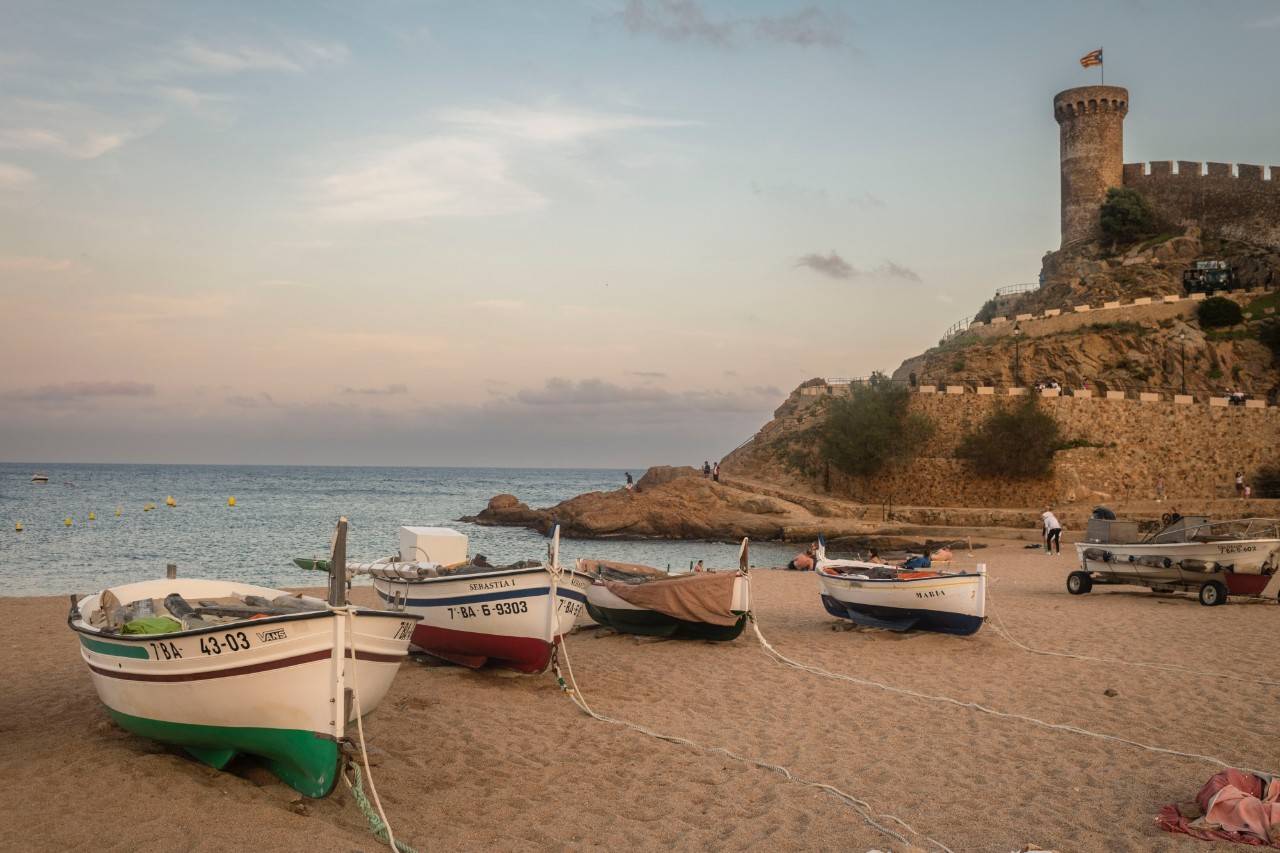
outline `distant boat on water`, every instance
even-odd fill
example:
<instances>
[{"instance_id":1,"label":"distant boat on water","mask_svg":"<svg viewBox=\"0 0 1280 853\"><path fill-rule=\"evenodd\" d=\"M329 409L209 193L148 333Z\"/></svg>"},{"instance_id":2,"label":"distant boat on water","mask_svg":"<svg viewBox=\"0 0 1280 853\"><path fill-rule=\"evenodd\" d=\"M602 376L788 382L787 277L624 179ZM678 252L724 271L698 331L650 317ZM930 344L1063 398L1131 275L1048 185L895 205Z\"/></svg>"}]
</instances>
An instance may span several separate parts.
<instances>
[{"instance_id":1,"label":"distant boat on water","mask_svg":"<svg viewBox=\"0 0 1280 853\"><path fill-rule=\"evenodd\" d=\"M35 473L31 478L31 483L36 483L45 484L49 482L49 477L42 473Z\"/></svg>"}]
</instances>

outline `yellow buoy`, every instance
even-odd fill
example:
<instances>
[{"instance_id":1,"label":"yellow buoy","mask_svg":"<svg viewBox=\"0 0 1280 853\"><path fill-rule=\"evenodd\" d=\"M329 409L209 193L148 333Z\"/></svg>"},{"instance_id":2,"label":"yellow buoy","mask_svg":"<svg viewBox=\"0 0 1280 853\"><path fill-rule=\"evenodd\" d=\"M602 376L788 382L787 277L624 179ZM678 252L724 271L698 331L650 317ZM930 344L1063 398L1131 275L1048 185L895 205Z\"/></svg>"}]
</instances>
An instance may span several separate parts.
<instances>
[{"instance_id":1,"label":"yellow buoy","mask_svg":"<svg viewBox=\"0 0 1280 853\"><path fill-rule=\"evenodd\" d=\"M71 517L64 518L64 526L68 527L72 527L73 522Z\"/></svg>"},{"instance_id":2,"label":"yellow buoy","mask_svg":"<svg viewBox=\"0 0 1280 853\"><path fill-rule=\"evenodd\" d=\"M230 508L236 506L236 497L232 496L228 498L227 504Z\"/></svg>"},{"instance_id":3,"label":"yellow buoy","mask_svg":"<svg viewBox=\"0 0 1280 853\"><path fill-rule=\"evenodd\" d=\"M91 511L88 516L88 521L92 521L96 520L96 513Z\"/></svg>"},{"instance_id":4,"label":"yellow buoy","mask_svg":"<svg viewBox=\"0 0 1280 853\"><path fill-rule=\"evenodd\" d=\"M121 506L117 506L115 510L115 516L117 517L121 517L122 513L122 508Z\"/></svg>"},{"instance_id":5,"label":"yellow buoy","mask_svg":"<svg viewBox=\"0 0 1280 853\"><path fill-rule=\"evenodd\" d=\"M168 507L176 507L176 500L171 496L167 496L165 502Z\"/></svg>"},{"instance_id":6,"label":"yellow buoy","mask_svg":"<svg viewBox=\"0 0 1280 853\"><path fill-rule=\"evenodd\" d=\"M22 532L24 529L23 525L21 521L17 521L15 525L15 532Z\"/></svg>"},{"instance_id":7,"label":"yellow buoy","mask_svg":"<svg viewBox=\"0 0 1280 853\"><path fill-rule=\"evenodd\" d=\"M143 506L143 512L148 512L153 510L156 508L154 503L149 502Z\"/></svg>"}]
</instances>

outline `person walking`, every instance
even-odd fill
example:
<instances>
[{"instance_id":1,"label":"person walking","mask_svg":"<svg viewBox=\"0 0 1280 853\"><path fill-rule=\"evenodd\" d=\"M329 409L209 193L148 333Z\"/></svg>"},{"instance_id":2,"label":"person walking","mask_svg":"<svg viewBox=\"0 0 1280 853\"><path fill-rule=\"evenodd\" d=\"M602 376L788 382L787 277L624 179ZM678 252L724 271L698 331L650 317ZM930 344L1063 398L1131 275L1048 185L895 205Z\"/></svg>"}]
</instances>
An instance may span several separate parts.
<instances>
[{"instance_id":1,"label":"person walking","mask_svg":"<svg viewBox=\"0 0 1280 853\"><path fill-rule=\"evenodd\" d=\"M1046 507L1041 517L1043 524L1043 532L1046 554L1060 554L1060 538L1062 530L1061 524L1052 511L1050 507Z\"/></svg>"}]
</instances>

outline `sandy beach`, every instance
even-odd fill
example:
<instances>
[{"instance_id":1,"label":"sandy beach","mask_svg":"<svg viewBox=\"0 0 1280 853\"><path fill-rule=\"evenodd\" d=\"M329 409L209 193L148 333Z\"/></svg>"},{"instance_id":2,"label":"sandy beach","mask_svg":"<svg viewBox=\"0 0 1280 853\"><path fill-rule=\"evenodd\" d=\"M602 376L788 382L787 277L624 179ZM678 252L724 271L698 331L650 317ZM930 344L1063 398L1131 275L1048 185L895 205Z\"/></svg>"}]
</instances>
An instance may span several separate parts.
<instances>
[{"instance_id":1,"label":"sandy beach","mask_svg":"<svg viewBox=\"0 0 1280 853\"><path fill-rule=\"evenodd\" d=\"M579 685L597 712L789 768L798 777L835 786L910 824L922 850L930 837L954 850L1013 851L1029 844L1066 851L1232 850L1161 832L1153 822L1160 805L1190 798L1217 768L1201 760L1161 754L817 676L771 661L749 629L733 643L643 641L588 628L566 641ZM829 794L720 755L665 742L582 715L549 675L527 677L405 663L386 701L365 723L380 756L374 776L397 835L420 850L659 849L910 849L868 826L854 810ZM65 622L66 598L0 599L0 662L7 677L0 698L0 792L9 819L0 847L17 850L221 850L342 851L379 849L348 791L310 802L247 761L218 773L172 749L128 734L106 720ZM993 619L973 638L841 629L821 608L813 575L761 570L752 575L757 618L763 634L785 655L821 668L1174 749L1216 756L1243 767L1280 771L1280 743L1272 723L1280 688L1228 679L1029 654L999 636ZM1049 558L1016 542L976 551L993 578L989 611L1027 645L1088 655L1184 665L1256 679L1280 680L1274 648L1280 629L1275 580L1266 603L1238 600L1217 608L1202 607L1191 597L1120 587L1069 598L1062 584L1073 558Z\"/></svg>"}]
</instances>

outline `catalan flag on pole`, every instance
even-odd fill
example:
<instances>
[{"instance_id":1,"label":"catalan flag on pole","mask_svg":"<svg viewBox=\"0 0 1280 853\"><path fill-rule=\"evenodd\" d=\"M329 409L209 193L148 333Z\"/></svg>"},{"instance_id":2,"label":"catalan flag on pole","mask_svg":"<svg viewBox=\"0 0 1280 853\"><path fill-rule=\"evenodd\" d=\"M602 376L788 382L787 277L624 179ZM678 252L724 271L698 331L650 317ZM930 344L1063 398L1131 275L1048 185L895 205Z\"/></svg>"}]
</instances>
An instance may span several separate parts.
<instances>
[{"instance_id":1,"label":"catalan flag on pole","mask_svg":"<svg viewBox=\"0 0 1280 853\"><path fill-rule=\"evenodd\" d=\"M1079 60L1082 67L1086 68L1094 66L1099 66L1103 64L1103 50L1100 48L1084 55Z\"/></svg>"}]
</instances>

